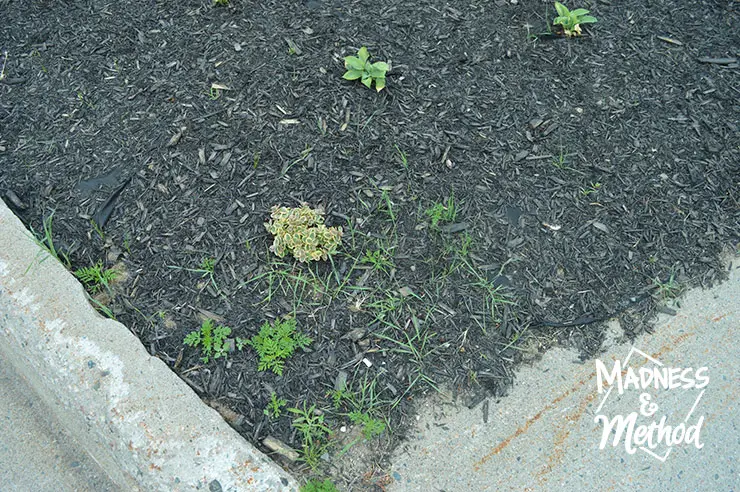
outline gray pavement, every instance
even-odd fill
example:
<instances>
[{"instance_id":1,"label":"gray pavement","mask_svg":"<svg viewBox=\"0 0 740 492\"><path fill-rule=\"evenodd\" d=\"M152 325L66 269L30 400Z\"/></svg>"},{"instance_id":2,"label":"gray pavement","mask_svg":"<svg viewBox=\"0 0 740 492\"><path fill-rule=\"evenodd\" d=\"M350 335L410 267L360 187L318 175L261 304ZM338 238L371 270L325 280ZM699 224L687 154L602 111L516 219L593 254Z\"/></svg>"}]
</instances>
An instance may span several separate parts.
<instances>
[{"instance_id":1,"label":"gray pavement","mask_svg":"<svg viewBox=\"0 0 740 492\"><path fill-rule=\"evenodd\" d=\"M21 491L54 492L67 490L82 491L111 491L117 489L97 464L54 417L53 413L40 401L33 397L33 393L23 380L4 359L0 357L0 491Z\"/></svg>"},{"instance_id":2,"label":"gray pavement","mask_svg":"<svg viewBox=\"0 0 740 492\"><path fill-rule=\"evenodd\" d=\"M576 353L558 348L547 352L541 361L520 371L508 397L488 402L488 423L483 422L483 404L471 410L432 400L418 413L419 424L409 443L398 450L393 460L391 491L492 491L515 490L540 491L626 490L675 491L732 491L740 489L740 407L740 359L738 350L740 290L740 261L735 258L730 280L711 290L687 292L675 317L662 316L653 334L639 337L634 344L620 343L621 329L613 321L601 360L609 373L617 360L624 362L633 346L651 358L634 351L621 370L645 368L652 374L654 369L693 368L684 375L695 382L694 388L649 389L626 388L621 396L615 388L601 405L610 385L604 385L604 393L598 394L596 362L580 363ZM685 421L684 428L695 427L703 416L698 449L692 441L668 446L663 442L652 449L647 442L628 453L622 438L614 448L612 431L604 449L599 449L603 425L594 418L601 413L610 419L620 414L626 418L636 411L638 426L660 421L662 415L673 429ZM699 389L702 377L709 376L709 384ZM707 373L694 372L704 366ZM645 392L650 399L645 407Z\"/></svg>"}]
</instances>

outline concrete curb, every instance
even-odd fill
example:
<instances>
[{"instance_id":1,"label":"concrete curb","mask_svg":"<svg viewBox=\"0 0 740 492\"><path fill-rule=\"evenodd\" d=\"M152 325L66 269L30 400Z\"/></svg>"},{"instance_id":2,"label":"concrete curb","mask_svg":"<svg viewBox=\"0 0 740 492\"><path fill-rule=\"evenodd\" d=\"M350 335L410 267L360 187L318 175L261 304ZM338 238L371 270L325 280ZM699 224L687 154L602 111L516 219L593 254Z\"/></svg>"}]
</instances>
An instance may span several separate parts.
<instances>
[{"instance_id":1,"label":"concrete curb","mask_svg":"<svg viewBox=\"0 0 740 492\"><path fill-rule=\"evenodd\" d=\"M191 490L208 488L212 490L298 490L297 482L227 425L216 411L208 407L160 360L149 355L135 336L122 324L102 317L89 305L82 287L70 273L34 242L30 234L0 199L0 355L24 378L35 394L122 490Z\"/></svg>"}]
</instances>

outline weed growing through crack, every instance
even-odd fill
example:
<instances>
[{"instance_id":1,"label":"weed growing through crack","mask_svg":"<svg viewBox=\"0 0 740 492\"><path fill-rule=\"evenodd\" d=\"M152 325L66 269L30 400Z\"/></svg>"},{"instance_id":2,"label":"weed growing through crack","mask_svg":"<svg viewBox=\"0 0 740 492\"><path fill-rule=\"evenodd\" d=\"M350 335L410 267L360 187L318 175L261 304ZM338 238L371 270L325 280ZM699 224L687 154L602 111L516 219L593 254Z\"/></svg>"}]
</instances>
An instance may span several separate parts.
<instances>
[{"instance_id":1,"label":"weed growing through crack","mask_svg":"<svg viewBox=\"0 0 740 492\"><path fill-rule=\"evenodd\" d=\"M272 391L267 407L263 411L264 414L272 419L278 418L282 413L282 408L287 405L287 400L280 398L278 398L276 393Z\"/></svg>"},{"instance_id":2,"label":"weed growing through crack","mask_svg":"<svg viewBox=\"0 0 740 492\"><path fill-rule=\"evenodd\" d=\"M307 348L314 340L296 330L296 322L294 318L282 320L278 319L272 324L267 321L262 325L258 334L249 339L236 338L237 348L241 349L246 345L253 347L259 355L258 370L263 371L270 370L281 377L286 360L299 348Z\"/></svg>"},{"instance_id":3,"label":"weed growing through crack","mask_svg":"<svg viewBox=\"0 0 740 492\"><path fill-rule=\"evenodd\" d=\"M110 290L110 283L119 277L119 272L114 269L105 269L103 266L102 261L98 261L94 266L77 269L74 273L74 275L83 282L90 293L95 294L99 292L104 286L106 290Z\"/></svg>"},{"instance_id":4,"label":"weed growing through crack","mask_svg":"<svg viewBox=\"0 0 740 492\"><path fill-rule=\"evenodd\" d=\"M231 328L220 325L214 327L212 319L206 319L202 324L199 330L195 330L186 336L183 343L188 346L196 348L200 347L203 354L201 359L203 363L208 363L211 358L215 359L227 356L228 348L226 341L231 332Z\"/></svg>"}]
</instances>

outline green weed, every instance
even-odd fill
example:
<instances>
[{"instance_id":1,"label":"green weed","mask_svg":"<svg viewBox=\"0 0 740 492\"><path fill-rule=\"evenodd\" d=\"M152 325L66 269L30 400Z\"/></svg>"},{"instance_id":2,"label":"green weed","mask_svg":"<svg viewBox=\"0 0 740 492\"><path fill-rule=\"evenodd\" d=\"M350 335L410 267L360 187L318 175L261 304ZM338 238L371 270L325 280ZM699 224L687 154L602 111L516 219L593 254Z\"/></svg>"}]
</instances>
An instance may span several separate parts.
<instances>
[{"instance_id":1,"label":"green weed","mask_svg":"<svg viewBox=\"0 0 740 492\"><path fill-rule=\"evenodd\" d=\"M184 340L184 344L195 348L200 347L203 354L201 359L203 363L208 363L211 357L215 359L227 356L228 348L226 341L231 332L231 328L220 325L214 327L212 319L206 319L202 324L199 330L195 330L187 335Z\"/></svg>"},{"instance_id":2,"label":"green weed","mask_svg":"<svg viewBox=\"0 0 740 492\"><path fill-rule=\"evenodd\" d=\"M271 418L279 418L282 412L282 408L287 405L287 400L281 398L279 399L276 393L272 391L267 407L263 410L263 414Z\"/></svg>"},{"instance_id":3,"label":"green weed","mask_svg":"<svg viewBox=\"0 0 740 492\"><path fill-rule=\"evenodd\" d=\"M282 376L285 363L288 357L292 356L297 348L307 348L313 340L299 332L296 328L296 322L294 318L282 320L278 319L271 325L267 320L261 327L259 333L250 339L236 338L237 348L241 349L245 345L252 346L257 352L259 356L258 371L272 370L277 375Z\"/></svg>"},{"instance_id":4,"label":"green weed","mask_svg":"<svg viewBox=\"0 0 740 492\"><path fill-rule=\"evenodd\" d=\"M296 416L292 422L292 426L300 432L302 436L302 452L301 460L303 461L314 470L318 467L321 455L325 452L328 447L327 443L322 441L333 432L324 424L324 415L317 412L315 404L307 409L305 401L302 409L295 407L287 410Z\"/></svg>"},{"instance_id":5,"label":"green weed","mask_svg":"<svg viewBox=\"0 0 740 492\"><path fill-rule=\"evenodd\" d=\"M114 269L107 269L103 268L102 261L98 261L94 266L77 269L74 273L74 275L83 282L88 290L93 294L98 293L103 286L108 290L110 289L109 284L119 277L119 272Z\"/></svg>"},{"instance_id":6,"label":"green weed","mask_svg":"<svg viewBox=\"0 0 740 492\"><path fill-rule=\"evenodd\" d=\"M434 229L438 229L440 224L453 222L455 220L457 213L457 207L452 193L447 199L446 202L439 203L435 203L425 211L425 215L429 218L431 227Z\"/></svg>"}]
</instances>

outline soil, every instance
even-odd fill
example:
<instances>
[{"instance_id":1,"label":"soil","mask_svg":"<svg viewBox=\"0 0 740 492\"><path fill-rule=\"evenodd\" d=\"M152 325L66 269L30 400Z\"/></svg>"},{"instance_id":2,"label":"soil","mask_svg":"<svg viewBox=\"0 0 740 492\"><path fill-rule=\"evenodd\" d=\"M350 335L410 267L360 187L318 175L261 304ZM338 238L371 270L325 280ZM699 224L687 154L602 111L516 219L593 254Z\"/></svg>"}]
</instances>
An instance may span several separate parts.
<instances>
[{"instance_id":1,"label":"soil","mask_svg":"<svg viewBox=\"0 0 740 492\"><path fill-rule=\"evenodd\" d=\"M738 248L740 162L738 64L740 27L734 1L708 1L697 8L677 0L584 2L599 23L583 26L584 37L571 39L547 33L553 5L540 1L320 1L289 2L233 0L227 8L200 1L89 2L0 0L0 39L5 78L0 83L0 194L35 232L53 215L53 239L75 270L98 263L125 273L96 299L260 449L269 435L300 451L302 443L289 411L274 419L262 413L273 392L291 407L315 406L333 433L314 473L327 474L348 489L383 488L388 455L412 422L413 406L420 396L437 391L455 394L471 405L506 392L516 366L555 344L576 346L585 360L600 351L606 318L619 317L628 338L645 330L663 298L691 285L708 285L726 277L720 258L724 248ZM205 364L182 340L208 318L233 329L232 337L251 338L263 323L288 315L314 342L288 359L283 375L258 370L256 353L250 346ZM343 227L343 245L331 261L303 264L270 253L272 238L264 227L273 205L296 206L305 203L326 209L326 225ZM344 58L362 47L392 66L381 93L342 79ZM353 410L365 412L390 427L367 443L347 416ZM457 207L455 217L434 227L426 210L451 198ZM334 405L329 393L345 380L356 399ZM347 464L342 448L365 449L363 462ZM373 250L386 259L382 269L363 259ZM216 260L212 276L201 270L208 259ZM274 454L286 467L308 469Z\"/></svg>"}]
</instances>

